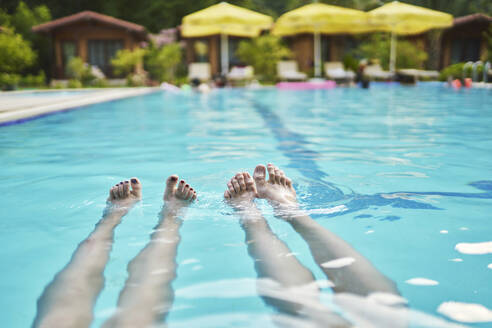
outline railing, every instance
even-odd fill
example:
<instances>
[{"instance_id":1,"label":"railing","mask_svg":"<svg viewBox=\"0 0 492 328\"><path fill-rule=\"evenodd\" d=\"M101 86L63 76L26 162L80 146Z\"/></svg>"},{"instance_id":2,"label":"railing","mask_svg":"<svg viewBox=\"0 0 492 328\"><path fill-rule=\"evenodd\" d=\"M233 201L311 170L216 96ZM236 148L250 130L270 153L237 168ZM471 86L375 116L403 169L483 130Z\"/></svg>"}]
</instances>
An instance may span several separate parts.
<instances>
[{"instance_id":1,"label":"railing","mask_svg":"<svg viewBox=\"0 0 492 328\"><path fill-rule=\"evenodd\" d=\"M471 74L472 81L477 82L479 81L478 74L478 67L482 65L483 77L482 81L486 83L488 82L488 71L489 71L491 67L491 63L487 61L485 64L481 61L478 61L474 62L470 61L466 63L463 65L462 76L463 79L467 78L467 72L469 69L469 67L471 67L472 75Z\"/></svg>"}]
</instances>

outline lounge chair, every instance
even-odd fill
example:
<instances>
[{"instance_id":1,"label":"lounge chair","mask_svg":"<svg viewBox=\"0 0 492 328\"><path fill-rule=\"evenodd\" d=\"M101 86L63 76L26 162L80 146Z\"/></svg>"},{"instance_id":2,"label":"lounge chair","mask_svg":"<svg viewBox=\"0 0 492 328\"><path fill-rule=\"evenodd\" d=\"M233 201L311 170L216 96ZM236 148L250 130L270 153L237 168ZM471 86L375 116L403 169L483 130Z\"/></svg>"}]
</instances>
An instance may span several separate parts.
<instances>
[{"instance_id":1,"label":"lounge chair","mask_svg":"<svg viewBox=\"0 0 492 328\"><path fill-rule=\"evenodd\" d=\"M437 71L431 71L415 69L400 69L398 70L397 71L397 79L402 82L413 83L414 83L419 80L437 80L439 77L439 72Z\"/></svg>"},{"instance_id":2,"label":"lounge chair","mask_svg":"<svg viewBox=\"0 0 492 328\"><path fill-rule=\"evenodd\" d=\"M364 70L364 75L372 79L383 80L393 79L394 74L388 71L384 71L380 65L381 64L371 64L373 65L368 65Z\"/></svg>"},{"instance_id":3,"label":"lounge chair","mask_svg":"<svg viewBox=\"0 0 492 328\"><path fill-rule=\"evenodd\" d=\"M243 67L233 66L230 71L227 75L228 80L232 83L234 84L247 82L253 80L254 76L254 70L252 66L245 66Z\"/></svg>"},{"instance_id":4,"label":"lounge chair","mask_svg":"<svg viewBox=\"0 0 492 328\"><path fill-rule=\"evenodd\" d=\"M205 81L209 81L211 78L211 68L209 63L190 63L188 69L188 76L189 80L197 79L203 82Z\"/></svg>"},{"instance_id":5,"label":"lounge chair","mask_svg":"<svg viewBox=\"0 0 492 328\"><path fill-rule=\"evenodd\" d=\"M347 71L345 70L342 62L325 62L324 66L325 72L326 77L332 80L344 82L348 82L353 81L355 77L355 73L351 71Z\"/></svg>"},{"instance_id":6,"label":"lounge chair","mask_svg":"<svg viewBox=\"0 0 492 328\"><path fill-rule=\"evenodd\" d=\"M280 80L304 80L308 77L307 76L306 74L298 71L298 66L296 61L279 61L277 64L277 74Z\"/></svg>"}]
</instances>

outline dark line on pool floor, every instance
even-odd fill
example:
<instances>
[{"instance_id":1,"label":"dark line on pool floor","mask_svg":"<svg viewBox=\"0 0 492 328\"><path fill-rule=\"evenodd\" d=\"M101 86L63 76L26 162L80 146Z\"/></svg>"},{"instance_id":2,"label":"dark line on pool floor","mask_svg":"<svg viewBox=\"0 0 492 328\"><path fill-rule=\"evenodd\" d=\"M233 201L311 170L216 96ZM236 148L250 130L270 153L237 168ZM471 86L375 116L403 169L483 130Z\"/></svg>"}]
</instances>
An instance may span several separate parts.
<instances>
[{"instance_id":1,"label":"dark line on pool floor","mask_svg":"<svg viewBox=\"0 0 492 328\"><path fill-rule=\"evenodd\" d=\"M317 214L313 216L331 217L355 212L367 209L372 206L384 206L388 205L397 208L442 210L430 204L408 198L412 196L435 195L455 197L492 199L492 181L485 180L470 183L469 185L487 192L479 193L437 192L393 192L365 195L356 193L346 194L332 183L325 180L328 175L317 166L316 159L322 157L319 153L308 148L309 143L304 136L287 128L280 117L268 107L249 97L251 105L262 118L266 126L273 134L278 142L277 148L290 160L288 167L298 170L302 175L308 179L309 204L321 204L331 202L339 202L347 207L345 211L328 214ZM395 221L400 217L384 218L388 221Z\"/></svg>"}]
</instances>

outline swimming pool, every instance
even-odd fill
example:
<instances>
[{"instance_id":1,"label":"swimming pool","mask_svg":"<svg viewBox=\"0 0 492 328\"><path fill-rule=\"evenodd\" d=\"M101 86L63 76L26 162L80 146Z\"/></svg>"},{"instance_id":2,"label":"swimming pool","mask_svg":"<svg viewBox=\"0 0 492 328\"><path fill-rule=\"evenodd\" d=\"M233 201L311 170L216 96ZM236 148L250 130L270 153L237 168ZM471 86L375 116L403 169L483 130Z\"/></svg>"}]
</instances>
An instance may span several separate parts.
<instances>
[{"instance_id":1,"label":"swimming pool","mask_svg":"<svg viewBox=\"0 0 492 328\"><path fill-rule=\"evenodd\" d=\"M491 254L465 254L455 249L456 244L490 242L492 234L491 216L492 204L492 92L488 90L451 90L435 84L422 84L416 87L378 84L368 90L346 89L292 91L232 89L218 90L207 95L156 93L144 96L94 105L14 125L1 127L0 168L2 203L1 238L4 246L0 251L2 261L0 306L4 327L30 326L36 311L36 300L53 277L67 262L79 242L87 236L101 215L109 187L120 180L138 176L144 185L144 199L117 227L113 249L105 274L105 287L96 303L94 327L98 327L114 311L117 298L127 276L126 265L146 244L160 209L165 178L175 172L199 190L199 201L189 209L180 233L177 279L173 283L176 297L167 321L171 327L273 327L272 315L276 312L264 303L256 292L254 264L247 252L243 232L235 216L222 199L226 181L239 170L251 171L259 163L276 163L293 179L303 205L319 223L344 238L394 281L413 309L445 319L437 310L440 305L451 301L476 304L492 309ZM313 273L318 280L327 279L314 262L306 244L286 223L274 218L266 203L260 201L272 230ZM491 322L467 324L473 327L487 327ZM332 293L329 288L322 288L328 302Z\"/></svg>"}]
</instances>

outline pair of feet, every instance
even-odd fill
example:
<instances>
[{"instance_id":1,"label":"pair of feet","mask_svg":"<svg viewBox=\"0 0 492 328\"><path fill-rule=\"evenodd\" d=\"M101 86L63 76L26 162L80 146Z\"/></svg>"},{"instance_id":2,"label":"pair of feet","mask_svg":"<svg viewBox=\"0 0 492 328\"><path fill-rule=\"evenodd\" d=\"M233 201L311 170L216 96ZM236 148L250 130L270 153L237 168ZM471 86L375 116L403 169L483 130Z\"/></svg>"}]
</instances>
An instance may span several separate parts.
<instances>
[{"instance_id":1,"label":"pair of feet","mask_svg":"<svg viewBox=\"0 0 492 328\"><path fill-rule=\"evenodd\" d=\"M237 209L243 208L251 205L255 198L259 198L266 199L276 206L281 205L292 206L296 204L296 193L289 178L285 176L284 172L272 164L268 164L268 166L258 165L254 171L253 177L247 172L243 172L237 173L227 184L228 188L223 195L233 207ZM111 205L112 209L129 209L142 198L142 184L136 177L129 180L123 181L110 188L108 201ZM196 191L187 183L183 179L178 182L179 178L176 174L167 178L164 199L168 206L179 207L183 207L194 201L197 197ZM267 170L269 178L266 181L266 176Z\"/></svg>"},{"instance_id":2,"label":"pair of feet","mask_svg":"<svg viewBox=\"0 0 492 328\"><path fill-rule=\"evenodd\" d=\"M130 180L122 181L117 184L110 189L108 200L109 208L113 211L123 210L127 211L136 203L142 199L142 185L138 178L131 178ZM197 198L197 193L186 181L182 180L179 181L179 177L176 175L170 175L167 180L163 198L167 205L171 207L178 208L186 206Z\"/></svg>"},{"instance_id":3,"label":"pair of feet","mask_svg":"<svg viewBox=\"0 0 492 328\"><path fill-rule=\"evenodd\" d=\"M268 164L266 168L264 165L257 165L252 178L248 172L241 172L236 174L227 184L228 189L224 192L224 196L233 207L237 209L243 209L252 205L255 198L267 199L274 207L283 206L294 206L297 204L296 193L292 185L292 180L285 176L284 172L272 164ZM266 180L266 173L268 170L268 180Z\"/></svg>"}]
</instances>

